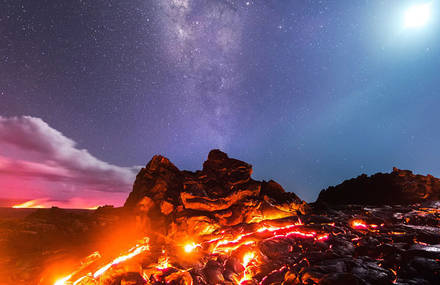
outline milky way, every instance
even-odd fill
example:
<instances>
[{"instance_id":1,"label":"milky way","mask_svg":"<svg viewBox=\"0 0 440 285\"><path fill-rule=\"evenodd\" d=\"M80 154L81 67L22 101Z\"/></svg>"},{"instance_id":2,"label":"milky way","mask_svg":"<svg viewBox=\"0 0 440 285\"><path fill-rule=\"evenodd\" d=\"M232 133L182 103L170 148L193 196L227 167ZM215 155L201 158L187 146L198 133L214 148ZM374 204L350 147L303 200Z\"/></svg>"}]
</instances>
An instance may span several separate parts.
<instances>
[{"instance_id":1,"label":"milky way","mask_svg":"<svg viewBox=\"0 0 440 285\"><path fill-rule=\"evenodd\" d=\"M239 12L237 5L228 1L218 1L162 0L157 2L156 11L161 14L159 23L164 56L175 69L177 84L180 88L179 112L183 119L196 115L200 118L194 127L194 139L206 141L214 147L225 148L230 139L237 110L233 105L231 97L238 92L237 88L240 80L238 61L240 54L242 34L246 19L244 14Z\"/></svg>"}]
</instances>

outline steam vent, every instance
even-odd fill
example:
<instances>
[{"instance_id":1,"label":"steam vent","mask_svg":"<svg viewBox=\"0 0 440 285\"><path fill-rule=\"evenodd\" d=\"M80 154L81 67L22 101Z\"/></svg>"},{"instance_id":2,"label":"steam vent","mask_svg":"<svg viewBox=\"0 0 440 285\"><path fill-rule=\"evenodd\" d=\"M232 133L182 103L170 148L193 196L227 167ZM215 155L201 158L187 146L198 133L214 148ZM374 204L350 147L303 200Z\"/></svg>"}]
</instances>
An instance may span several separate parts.
<instances>
[{"instance_id":1,"label":"steam vent","mask_svg":"<svg viewBox=\"0 0 440 285\"><path fill-rule=\"evenodd\" d=\"M69 284L76 285L103 284L116 285L139 284L262 284L325 284L346 285L364 284L440 284L440 204L438 200L438 180L431 176L414 175L410 172L396 169L392 173L359 177L323 191L316 203L308 204L273 181L257 181L251 178L252 166L242 161L231 158L219 150L212 150L200 171L193 172L180 170L164 156L156 155L138 174L132 190L123 208L102 207L78 222L78 218L66 229L81 224L83 231L71 231L66 235L69 246L82 242L82 249L66 250L66 244L40 255L53 260L44 262L44 270L25 271L14 268L14 275L4 284ZM25 221L34 225L39 223L52 224L62 214L65 220L72 215L60 209L41 209ZM53 235L62 235L65 228L59 227L53 230ZM72 260L66 265L60 266L60 260ZM17 241L21 236L9 236ZM84 246L84 240L90 241Z\"/></svg>"}]
</instances>

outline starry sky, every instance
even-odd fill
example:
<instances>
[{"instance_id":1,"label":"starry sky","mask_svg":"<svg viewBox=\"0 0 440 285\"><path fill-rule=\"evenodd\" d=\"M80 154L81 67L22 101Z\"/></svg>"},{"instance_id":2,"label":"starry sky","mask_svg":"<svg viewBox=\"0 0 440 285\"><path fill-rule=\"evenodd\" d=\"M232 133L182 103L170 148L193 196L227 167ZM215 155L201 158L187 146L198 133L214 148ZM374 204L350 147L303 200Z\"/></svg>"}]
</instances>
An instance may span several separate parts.
<instances>
[{"instance_id":1,"label":"starry sky","mask_svg":"<svg viewBox=\"0 0 440 285\"><path fill-rule=\"evenodd\" d=\"M320 190L362 173L389 172L394 166L440 177L440 133L437 128L440 121L440 39L438 13L440 7L438 1L382 0L336 1L142 0L119 1L105 0L0 0L0 198L35 199L62 206L81 207L107 203L120 206L130 190L135 174L155 154L164 154L181 169L199 170L210 149L220 148L231 156L252 163L256 179L275 180L307 201L314 201ZM430 17L422 27L405 27L405 14L409 6L428 3L432 7Z\"/></svg>"}]
</instances>

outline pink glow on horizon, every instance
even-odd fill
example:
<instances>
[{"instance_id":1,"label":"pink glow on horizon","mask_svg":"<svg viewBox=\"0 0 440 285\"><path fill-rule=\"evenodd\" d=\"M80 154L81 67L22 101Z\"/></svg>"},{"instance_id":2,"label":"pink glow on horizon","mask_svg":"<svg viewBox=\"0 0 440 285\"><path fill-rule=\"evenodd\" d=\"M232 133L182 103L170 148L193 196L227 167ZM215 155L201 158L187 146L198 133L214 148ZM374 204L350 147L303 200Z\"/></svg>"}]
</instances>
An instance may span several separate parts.
<instances>
[{"instance_id":1,"label":"pink glow on horizon","mask_svg":"<svg viewBox=\"0 0 440 285\"><path fill-rule=\"evenodd\" d=\"M48 208L55 207L67 209L87 209L92 210L96 209L100 206L109 205L118 206L122 206L121 201L113 201L116 203L103 203L100 201L90 201L90 199L82 198L73 198L69 200L65 201L55 201L48 198L42 198L40 199L36 199L25 201L26 202L14 203L11 208Z\"/></svg>"},{"instance_id":2,"label":"pink glow on horizon","mask_svg":"<svg viewBox=\"0 0 440 285\"><path fill-rule=\"evenodd\" d=\"M122 206L130 191L136 174L141 167L122 167L105 162L93 156L85 149L80 149L75 142L50 126L39 118L26 116L9 118L0 116L0 200L9 206L16 205L7 202L13 200L23 203L32 200L38 200L36 206L49 207L55 206L62 208L89 208L101 205L107 205Z\"/></svg>"}]
</instances>

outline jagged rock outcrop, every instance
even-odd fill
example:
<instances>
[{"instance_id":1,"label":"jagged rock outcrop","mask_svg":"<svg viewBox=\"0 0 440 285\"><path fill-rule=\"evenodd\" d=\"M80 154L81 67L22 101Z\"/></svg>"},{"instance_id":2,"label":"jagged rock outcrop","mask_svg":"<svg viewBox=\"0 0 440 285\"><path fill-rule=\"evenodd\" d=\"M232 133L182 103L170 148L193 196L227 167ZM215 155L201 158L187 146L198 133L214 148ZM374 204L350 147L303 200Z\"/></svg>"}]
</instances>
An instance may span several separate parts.
<instances>
[{"instance_id":1,"label":"jagged rock outcrop","mask_svg":"<svg viewBox=\"0 0 440 285\"><path fill-rule=\"evenodd\" d=\"M140 171L136 178L132 191L127 199L124 207L137 212L145 227L160 231L169 236L180 231L189 234L209 234L221 227L286 217L306 212L307 204L299 199L294 193L287 193L276 181L262 182L251 179L252 166L242 161L231 158L219 150L212 150L203 164L203 170L194 172L181 171L166 158L159 155L154 156L147 166Z\"/></svg>"},{"instance_id":2,"label":"jagged rock outcrop","mask_svg":"<svg viewBox=\"0 0 440 285\"><path fill-rule=\"evenodd\" d=\"M379 173L369 176L363 174L355 178L345 181L341 184L327 188L327 189L320 192L317 202L338 205L344 204L389 205L417 203L427 201L431 201L440 200L440 179L436 178L429 174L426 176L413 174L410 170L401 170L394 167L392 173Z\"/></svg>"},{"instance_id":3,"label":"jagged rock outcrop","mask_svg":"<svg viewBox=\"0 0 440 285\"><path fill-rule=\"evenodd\" d=\"M0 251L7 253L0 256L0 284L55 284L75 284L79 285L130 284L206 285L217 284L243 285L304 284L372 284L440 284L440 202L426 202L422 204L373 206L357 205L328 205L316 203L310 207L293 194L285 192L275 181L261 182L251 179L252 168L249 164L229 157L217 149L210 153L200 172L181 171L163 156L155 156L139 174L124 208L103 207L93 212L55 209L42 209L19 221L0 219ZM327 195L357 202L370 197L369 204L389 198L427 200L436 198L439 180L429 176L414 175L410 172L394 169L393 173L359 177L343 183ZM62 265L64 260L71 265L76 256L82 256L75 267L65 273Z\"/></svg>"}]
</instances>

